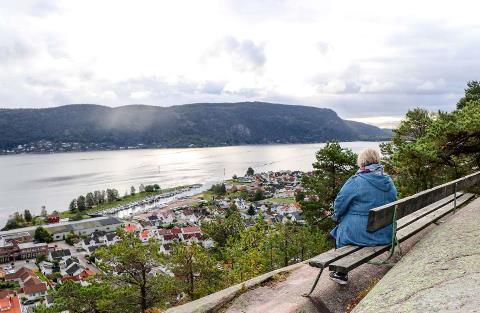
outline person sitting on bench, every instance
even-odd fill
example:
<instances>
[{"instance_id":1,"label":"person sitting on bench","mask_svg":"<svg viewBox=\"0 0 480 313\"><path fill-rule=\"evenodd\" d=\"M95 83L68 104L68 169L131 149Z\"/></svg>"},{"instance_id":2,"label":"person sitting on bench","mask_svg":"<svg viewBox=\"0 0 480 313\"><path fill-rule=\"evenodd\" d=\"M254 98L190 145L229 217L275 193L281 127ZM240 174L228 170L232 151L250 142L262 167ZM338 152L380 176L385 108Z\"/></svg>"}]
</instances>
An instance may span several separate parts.
<instances>
[{"instance_id":1,"label":"person sitting on bench","mask_svg":"<svg viewBox=\"0 0 480 313\"><path fill-rule=\"evenodd\" d=\"M379 164L380 160L380 155L378 151L373 149L365 149L358 155L357 164L360 168L356 174L348 179L341 189L336 198L334 204L334 212L332 216L333 220L339 224L331 231L331 235L335 238L336 248L348 245L365 246L374 246L390 244L392 239L392 226L388 225L374 232L366 232L369 210L397 200L397 191L390 176L384 173L383 166ZM330 277L332 280L340 284L346 284L348 279L346 274L331 272Z\"/></svg>"}]
</instances>

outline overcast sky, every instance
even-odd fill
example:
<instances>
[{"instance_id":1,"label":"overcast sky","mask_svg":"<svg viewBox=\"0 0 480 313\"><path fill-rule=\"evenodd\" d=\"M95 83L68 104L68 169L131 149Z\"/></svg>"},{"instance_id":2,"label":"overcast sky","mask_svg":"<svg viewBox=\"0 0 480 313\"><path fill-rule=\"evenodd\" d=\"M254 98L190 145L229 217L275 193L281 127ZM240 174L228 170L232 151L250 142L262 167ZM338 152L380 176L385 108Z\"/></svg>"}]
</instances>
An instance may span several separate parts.
<instances>
[{"instance_id":1,"label":"overcast sky","mask_svg":"<svg viewBox=\"0 0 480 313\"><path fill-rule=\"evenodd\" d=\"M333 108L342 117L383 125L396 121L410 108L419 106L434 110L451 110L462 93L467 81L480 78L480 6L474 1L318 1L245 0L225 1L150 1L94 0L39 1L14 0L0 2L0 107L47 107L75 103L92 103L116 106L138 103L165 106L196 102L245 101L265 101Z\"/></svg>"}]
</instances>

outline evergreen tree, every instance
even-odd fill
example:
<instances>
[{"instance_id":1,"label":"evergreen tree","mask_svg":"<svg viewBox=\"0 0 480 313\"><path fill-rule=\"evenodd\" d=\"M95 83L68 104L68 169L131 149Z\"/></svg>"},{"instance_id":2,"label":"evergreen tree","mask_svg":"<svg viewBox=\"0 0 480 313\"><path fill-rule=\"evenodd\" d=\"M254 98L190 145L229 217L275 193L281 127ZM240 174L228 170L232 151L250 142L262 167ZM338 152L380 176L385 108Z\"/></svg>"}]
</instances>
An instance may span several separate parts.
<instances>
[{"instance_id":1,"label":"evergreen tree","mask_svg":"<svg viewBox=\"0 0 480 313\"><path fill-rule=\"evenodd\" d=\"M119 230L120 241L113 245L100 248L95 252L95 256L100 259L99 266L105 275L101 275L102 280L111 285L120 287L121 297L115 299L126 307L132 309L125 312L140 312L144 313L147 309L156 305L164 305L171 300L173 293L173 283L172 278L167 275L160 273L155 274L155 269L166 265L165 257L160 253L160 244L156 241L152 240L146 243L142 243L133 233L126 233Z\"/></svg>"},{"instance_id":2,"label":"evergreen tree","mask_svg":"<svg viewBox=\"0 0 480 313\"><path fill-rule=\"evenodd\" d=\"M467 87L465 90L465 96L460 99L457 104L457 109L462 109L470 102L480 101L480 81L470 81L467 83Z\"/></svg>"},{"instance_id":3,"label":"evergreen tree","mask_svg":"<svg viewBox=\"0 0 480 313\"><path fill-rule=\"evenodd\" d=\"M356 154L349 149L342 149L338 142L334 141L328 143L316 153L316 160L313 164L314 171L309 175L302 176L302 185L305 189L305 193L308 197L308 201L302 201L301 204L306 220L310 223L317 223L333 211L333 203L341 187L349 177L355 173L356 169Z\"/></svg>"},{"instance_id":4,"label":"evergreen tree","mask_svg":"<svg viewBox=\"0 0 480 313\"><path fill-rule=\"evenodd\" d=\"M136 190L134 186L131 186L130 189L130 195L134 196L136 192Z\"/></svg>"},{"instance_id":5,"label":"evergreen tree","mask_svg":"<svg viewBox=\"0 0 480 313\"><path fill-rule=\"evenodd\" d=\"M253 201L260 201L264 199L264 197L262 189L258 188L255 192L253 197Z\"/></svg>"},{"instance_id":6,"label":"evergreen tree","mask_svg":"<svg viewBox=\"0 0 480 313\"><path fill-rule=\"evenodd\" d=\"M27 223L31 223L33 218L31 212L27 209L25 210L24 211L24 218Z\"/></svg>"},{"instance_id":7,"label":"evergreen tree","mask_svg":"<svg viewBox=\"0 0 480 313\"><path fill-rule=\"evenodd\" d=\"M212 239L218 248L224 247L228 239L231 237L235 239L239 236L240 232L246 229L241 216L236 208L228 211L231 212L224 218L220 216L215 217L212 221L206 221L202 222L201 227L206 236Z\"/></svg>"},{"instance_id":8,"label":"evergreen tree","mask_svg":"<svg viewBox=\"0 0 480 313\"><path fill-rule=\"evenodd\" d=\"M34 239L39 242L44 242L49 243L53 241L53 238L51 234L44 228L40 226L41 227L37 227L34 234Z\"/></svg>"},{"instance_id":9,"label":"evergreen tree","mask_svg":"<svg viewBox=\"0 0 480 313\"><path fill-rule=\"evenodd\" d=\"M169 265L172 271L179 280L180 290L186 293L190 299L196 299L210 293L214 292L219 288L220 280L220 273L214 260L202 246L196 243L187 244L185 243L176 243L173 247L169 260Z\"/></svg>"},{"instance_id":10,"label":"evergreen tree","mask_svg":"<svg viewBox=\"0 0 480 313\"><path fill-rule=\"evenodd\" d=\"M254 171L252 167L248 167L247 171L246 172L246 176L253 176L255 172Z\"/></svg>"},{"instance_id":11,"label":"evergreen tree","mask_svg":"<svg viewBox=\"0 0 480 313\"><path fill-rule=\"evenodd\" d=\"M253 216L257 213L256 212L254 206L251 204L249 207L248 211L247 212L248 215Z\"/></svg>"},{"instance_id":12,"label":"evergreen tree","mask_svg":"<svg viewBox=\"0 0 480 313\"><path fill-rule=\"evenodd\" d=\"M86 201L85 196L82 195L77 198L77 206L78 210L82 212L83 211L86 209Z\"/></svg>"},{"instance_id":13,"label":"evergreen tree","mask_svg":"<svg viewBox=\"0 0 480 313\"><path fill-rule=\"evenodd\" d=\"M75 213L77 210L77 204L76 199L74 199L70 202L69 207L69 211L73 213Z\"/></svg>"},{"instance_id":14,"label":"evergreen tree","mask_svg":"<svg viewBox=\"0 0 480 313\"><path fill-rule=\"evenodd\" d=\"M95 205L95 203L94 196L92 192L91 192L87 193L87 194L85 198L85 202L86 208L90 209L91 208Z\"/></svg>"}]
</instances>

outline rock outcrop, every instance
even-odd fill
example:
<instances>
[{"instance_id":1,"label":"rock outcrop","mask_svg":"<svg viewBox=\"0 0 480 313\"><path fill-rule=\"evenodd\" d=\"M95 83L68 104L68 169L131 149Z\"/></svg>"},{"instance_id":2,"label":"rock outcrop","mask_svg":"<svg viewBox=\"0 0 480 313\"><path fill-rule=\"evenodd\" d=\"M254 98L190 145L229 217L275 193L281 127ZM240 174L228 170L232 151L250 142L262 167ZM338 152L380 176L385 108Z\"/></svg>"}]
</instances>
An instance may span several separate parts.
<instances>
[{"instance_id":1,"label":"rock outcrop","mask_svg":"<svg viewBox=\"0 0 480 313\"><path fill-rule=\"evenodd\" d=\"M375 312L379 313L402 312L480 312L480 198L458 211L446 222L437 227L423 239L406 255L398 262L360 303L353 312L360 313Z\"/></svg>"}]
</instances>

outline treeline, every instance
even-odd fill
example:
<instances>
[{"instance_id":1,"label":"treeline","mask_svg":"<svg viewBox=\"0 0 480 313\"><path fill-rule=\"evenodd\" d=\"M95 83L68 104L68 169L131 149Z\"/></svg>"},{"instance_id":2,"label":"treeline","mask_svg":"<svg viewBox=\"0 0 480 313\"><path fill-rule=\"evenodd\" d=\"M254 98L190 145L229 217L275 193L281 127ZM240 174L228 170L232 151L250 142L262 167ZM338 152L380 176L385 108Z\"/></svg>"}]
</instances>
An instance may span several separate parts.
<instances>
[{"instance_id":1,"label":"treeline","mask_svg":"<svg viewBox=\"0 0 480 313\"><path fill-rule=\"evenodd\" d=\"M23 214L18 212L13 213L8 219L6 225L0 230L4 231L19 228L32 226L36 225L40 225L44 224L44 221L47 216L47 212L45 208L42 208L42 212L40 216L33 216L30 210L26 209Z\"/></svg>"},{"instance_id":2,"label":"treeline","mask_svg":"<svg viewBox=\"0 0 480 313\"><path fill-rule=\"evenodd\" d=\"M135 196L137 193L135 186L130 186L130 192L126 192L124 196L120 197L118 190L114 188L110 189L103 190L99 190L92 192L87 193L85 196L81 195L77 198L72 200L69 205L70 212L78 214L94 207L100 205L107 203L111 203L122 200L131 196ZM141 194L148 193L152 193L160 191L160 187L158 184L146 185L141 184L138 188L138 192Z\"/></svg>"},{"instance_id":3,"label":"treeline","mask_svg":"<svg viewBox=\"0 0 480 313\"><path fill-rule=\"evenodd\" d=\"M88 209L90 209L97 205L106 203L110 203L119 200L119 194L118 190L113 188L114 189L99 190L92 192L90 192L85 195L80 195L78 198L74 199L70 202L69 209L72 213L82 212Z\"/></svg>"}]
</instances>

